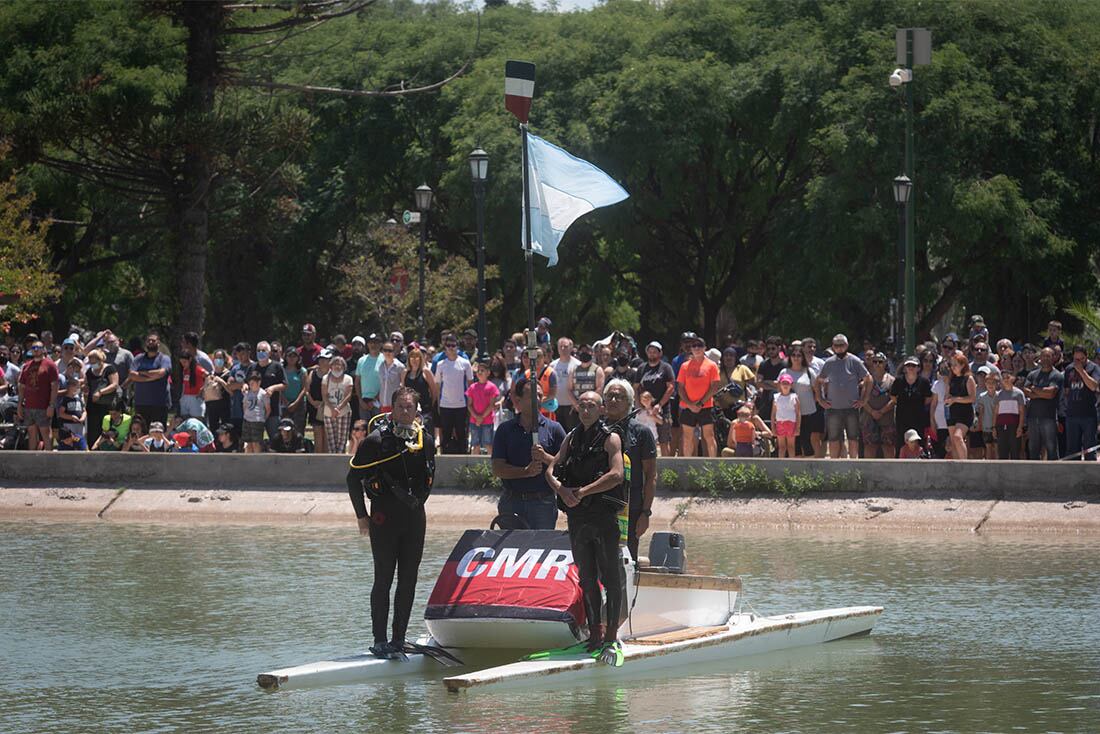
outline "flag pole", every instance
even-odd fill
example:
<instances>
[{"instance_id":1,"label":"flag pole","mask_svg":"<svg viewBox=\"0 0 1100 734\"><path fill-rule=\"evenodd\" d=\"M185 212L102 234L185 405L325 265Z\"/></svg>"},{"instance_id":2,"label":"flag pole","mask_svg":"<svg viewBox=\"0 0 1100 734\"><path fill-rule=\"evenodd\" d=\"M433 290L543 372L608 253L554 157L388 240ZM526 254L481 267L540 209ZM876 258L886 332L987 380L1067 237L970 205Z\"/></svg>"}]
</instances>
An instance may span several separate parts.
<instances>
[{"instance_id":1,"label":"flag pole","mask_svg":"<svg viewBox=\"0 0 1100 734\"><path fill-rule=\"evenodd\" d=\"M528 154L528 127L526 123L521 123L522 141L523 186L524 228L524 249L526 265L527 297L529 330L528 343L531 378L527 387L530 394L533 418L532 427L532 446L538 443L538 425L539 407L537 394L538 378L536 371L536 360L534 348L538 346L537 341L537 328L535 310L533 253L531 241L530 179Z\"/></svg>"}]
</instances>

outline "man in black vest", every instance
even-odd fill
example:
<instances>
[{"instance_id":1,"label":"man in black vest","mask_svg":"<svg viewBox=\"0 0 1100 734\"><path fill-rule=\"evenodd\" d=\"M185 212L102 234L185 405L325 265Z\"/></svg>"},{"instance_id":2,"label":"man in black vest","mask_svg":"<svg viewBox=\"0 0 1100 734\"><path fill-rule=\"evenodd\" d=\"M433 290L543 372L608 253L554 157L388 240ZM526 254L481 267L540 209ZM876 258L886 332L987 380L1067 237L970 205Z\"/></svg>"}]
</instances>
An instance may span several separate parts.
<instances>
[{"instance_id":1,"label":"man in black vest","mask_svg":"<svg viewBox=\"0 0 1100 734\"><path fill-rule=\"evenodd\" d=\"M412 388L402 387L393 394L391 414L363 440L350 464L347 486L356 515L360 534L370 535L374 567L374 579L371 595L371 610L374 644L370 649L377 657L391 659L398 657L405 645L405 637L414 599L418 570L422 557L426 527L424 504L430 494L435 470L435 445L433 437L416 422L418 395ZM387 626L390 603L389 597L396 570L397 580L391 638L387 641ZM364 495L370 499L370 513L366 507Z\"/></svg>"},{"instance_id":2,"label":"man in black vest","mask_svg":"<svg viewBox=\"0 0 1100 734\"><path fill-rule=\"evenodd\" d=\"M579 424L569 435L546 472L547 481L558 496L567 515L569 535L584 601L589 631L587 650L599 653L600 662L621 665L622 651L617 635L625 598L625 580L619 544L620 540L619 514L625 509L628 490L625 486L621 438L600 419L603 401L597 392L584 392L577 402ZM601 582L606 593L607 619L601 625Z\"/></svg>"}]
</instances>

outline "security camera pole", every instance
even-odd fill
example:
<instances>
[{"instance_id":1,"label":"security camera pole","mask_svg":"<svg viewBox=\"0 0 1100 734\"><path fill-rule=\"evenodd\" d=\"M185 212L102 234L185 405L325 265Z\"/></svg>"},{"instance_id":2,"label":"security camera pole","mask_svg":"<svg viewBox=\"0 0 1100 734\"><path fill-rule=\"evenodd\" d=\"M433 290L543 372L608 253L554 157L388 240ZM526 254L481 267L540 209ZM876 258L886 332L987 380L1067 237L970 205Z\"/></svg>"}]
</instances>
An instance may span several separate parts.
<instances>
[{"instance_id":1,"label":"security camera pole","mask_svg":"<svg viewBox=\"0 0 1100 734\"><path fill-rule=\"evenodd\" d=\"M913 106L912 71L915 65L930 65L931 47L931 35L929 30L924 28L907 28L896 30L896 62L905 66L895 71L905 89L906 116L905 153L904 175L911 181L915 182L914 159ZM915 321L915 197L911 191L905 204L905 277L903 302L904 310L904 354L911 355L915 353L916 326Z\"/></svg>"}]
</instances>

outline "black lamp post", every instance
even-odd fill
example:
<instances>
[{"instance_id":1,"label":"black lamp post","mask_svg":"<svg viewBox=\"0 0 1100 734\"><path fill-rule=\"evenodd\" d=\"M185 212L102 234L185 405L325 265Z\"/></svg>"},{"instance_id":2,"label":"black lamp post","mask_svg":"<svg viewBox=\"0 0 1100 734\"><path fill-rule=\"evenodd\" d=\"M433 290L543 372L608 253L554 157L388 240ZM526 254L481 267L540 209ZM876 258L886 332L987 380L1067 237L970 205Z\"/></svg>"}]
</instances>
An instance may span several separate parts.
<instances>
[{"instance_id":1,"label":"black lamp post","mask_svg":"<svg viewBox=\"0 0 1100 734\"><path fill-rule=\"evenodd\" d=\"M478 357L487 355L487 331L485 307L486 301L486 293L484 272L485 266L484 239L484 203L489 159L487 153L479 147L469 154L469 160L476 204L477 232L478 303Z\"/></svg>"},{"instance_id":2,"label":"black lamp post","mask_svg":"<svg viewBox=\"0 0 1100 734\"><path fill-rule=\"evenodd\" d=\"M914 306L914 294L910 292L908 273L913 264L908 256L908 242L907 209L913 183L907 175L900 175L893 180L893 192L895 201L898 206L899 218L898 253L899 258L898 279L898 296L902 303L900 313L904 314L903 323L900 329L899 341L902 345L902 355L909 356L915 352L915 325L910 315Z\"/></svg>"},{"instance_id":3,"label":"black lamp post","mask_svg":"<svg viewBox=\"0 0 1100 734\"><path fill-rule=\"evenodd\" d=\"M427 343L425 331L424 313L425 295L425 277L427 226L427 215L431 207L433 195L432 189L423 182L414 192L416 206L420 214L419 273L418 313L417 317L418 337L421 343Z\"/></svg>"}]
</instances>

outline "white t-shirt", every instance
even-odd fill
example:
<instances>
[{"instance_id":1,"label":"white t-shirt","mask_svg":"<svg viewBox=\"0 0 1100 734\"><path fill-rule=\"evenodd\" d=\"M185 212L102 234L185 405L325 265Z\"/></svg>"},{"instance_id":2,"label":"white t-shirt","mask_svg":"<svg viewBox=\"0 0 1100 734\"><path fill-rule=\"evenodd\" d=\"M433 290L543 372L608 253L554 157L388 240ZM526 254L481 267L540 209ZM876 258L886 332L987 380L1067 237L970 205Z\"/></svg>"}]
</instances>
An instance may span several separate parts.
<instances>
[{"instance_id":1,"label":"white t-shirt","mask_svg":"<svg viewBox=\"0 0 1100 734\"><path fill-rule=\"evenodd\" d=\"M323 417L335 418L350 415L351 411L350 403L346 405L337 413L330 403L339 404L353 389L353 379L346 373L337 381L330 373L323 378L328 399L324 407Z\"/></svg>"},{"instance_id":2,"label":"white t-shirt","mask_svg":"<svg viewBox=\"0 0 1100 734\"><path fill-rule=\"evenodd\" d=\"M936 409L933 418L934 424L937 429L947 429L946 406L944 402L948 392L949 386L949 382L945 380L937 380L932 387L932 391L936 398Z\"/></svg>"},{"instance_id":3,"label":"white t-shirt","mask_svg":"<svg viewBox=\"0 0 1100 734\"><path fill-rule=\"evenodd\" d=\"M817 410L813 392L813 382L816 378L817 372L811 369L799 371L794 371L788 367L781 371L779 376L788 375L794 380L792 392L798 396L800 412L803 416L813 414Z\"/></svg>"},{"instance_id":4,"label":"white t-shirt","mask_svg":"<svg viewBox=\"0 0 1100 734\"><path fill-rule=\"evenodd\" d=\"M581 363L576 357L571 356L568 361L563 362L560 358L553 360L550 364L551 369L555 372L558 387L557 398L559 405L568 405L570 406L574 404L573 395L566 389L569 377Z\"/></svg>"},{"instance_id":5,"label":"white t-shirt","mask_svg":"<svg viewBox=\"0 0 1100 734\"><path fill-rule=\"evenodd\" d=\"M796 400L797 396L793 391L788 396L778 392L773 399L776 412L776 422L796 422L798 418L796 406Z\"/></svg>"},{"instance_id":6,"label":"white t-shirt","mask_svg":"<svg viewBox=\"0 0 1100 734\"><path fill-rule=\"evenodd\" d=\"M452 360L445 358L441 359L436 367L436 378L440 384L440 408L454 409L459 408L466 409L466 401L465 392L466 388L474 379L471 364L466 358L459 356Z\"/></svg>"},{"instance_id":7,"label":"white t-shirt","mask_svg":"<svg viewBox=\"0 0 1100 734\"><path fill-rule=\"evenodd\" d=\"M243 420L250 422L264 422L266 409L271 404L268 392L264 388L260 388L254 392L250 390L242 393Z\"/></svg>"}]
</instances>

